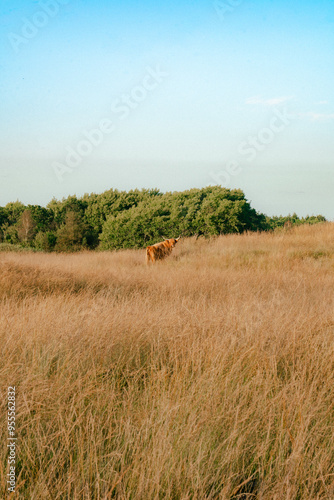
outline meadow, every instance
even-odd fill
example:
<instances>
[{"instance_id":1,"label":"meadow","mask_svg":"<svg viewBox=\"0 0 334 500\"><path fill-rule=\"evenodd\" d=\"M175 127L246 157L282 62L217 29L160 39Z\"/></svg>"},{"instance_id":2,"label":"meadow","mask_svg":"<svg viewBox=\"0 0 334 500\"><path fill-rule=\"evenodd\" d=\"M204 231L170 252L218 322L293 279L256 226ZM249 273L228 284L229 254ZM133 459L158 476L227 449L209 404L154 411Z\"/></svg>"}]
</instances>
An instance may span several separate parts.
<instances>
[{"instance_id":1,"label":"meadow","mask_svg":"<svg viewBox=\"0 0 334 500\"><path fill-rule=\"evenodd\" d=\"M16 386L16 423L17 433L16 492L13 498L34 500L45 499L139 499L248 499L334 499L334 222L282 231L181 240L169 259L146 267L144 250L62 254L35 252L0 252L1 424L0 498L7 498L7 386Z\"/></svg>"}]
</instances>

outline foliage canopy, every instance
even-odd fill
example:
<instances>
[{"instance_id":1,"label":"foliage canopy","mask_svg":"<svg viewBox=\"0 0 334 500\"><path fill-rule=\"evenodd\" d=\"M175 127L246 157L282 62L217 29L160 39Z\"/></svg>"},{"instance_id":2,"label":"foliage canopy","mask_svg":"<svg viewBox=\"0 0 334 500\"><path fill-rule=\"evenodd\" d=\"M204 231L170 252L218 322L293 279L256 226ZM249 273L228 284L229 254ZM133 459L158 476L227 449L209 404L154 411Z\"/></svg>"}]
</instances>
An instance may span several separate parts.
<instances>
[{"instance_id":1,"label":"foliage canopy","mask_svg":"<svg viewBox=\"0 0 334 500\"><path fill-rule=\"evenodd\" d=\"M163 193L156 189L131 190L127 192L111 189L101 194L86 194L82 197L70 196L60 201L53 198L45 208L38 205L25 205L18 201L9 203L4 207L0 207L0 241L8 244L33 247L38 250L63 252L98 248L103 249L140 248L164 239L181 235L185 237L195 235L207 237L223 234L270 230L283 227L287 221L296 224L322 222L326 220L323 216L313 216L300 219L296 214L283 217L267 217L254 209L247 200L243 191L239 189L229 189L218 186L210 186L200 189L192 189L180 192L171 192Z\"/></svg>"}]
</instances>

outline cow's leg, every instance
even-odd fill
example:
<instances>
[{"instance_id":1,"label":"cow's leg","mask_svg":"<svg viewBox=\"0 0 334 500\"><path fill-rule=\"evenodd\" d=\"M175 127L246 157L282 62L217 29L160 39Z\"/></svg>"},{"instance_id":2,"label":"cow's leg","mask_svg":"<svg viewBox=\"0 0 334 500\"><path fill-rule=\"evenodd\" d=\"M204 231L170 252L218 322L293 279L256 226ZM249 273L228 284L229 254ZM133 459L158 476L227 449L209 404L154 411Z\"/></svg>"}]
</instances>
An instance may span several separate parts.
<instances>
[{"instance_id":1,"label":"cow's leg","mask_svg":"<svg viewBox=\"0 0 334 500\"><path fill-rule=\"evenodd\" d=\"M150 251L148 247L146 250L146 264L148 265L151 259Z\"/></svg>"}]
</instances>

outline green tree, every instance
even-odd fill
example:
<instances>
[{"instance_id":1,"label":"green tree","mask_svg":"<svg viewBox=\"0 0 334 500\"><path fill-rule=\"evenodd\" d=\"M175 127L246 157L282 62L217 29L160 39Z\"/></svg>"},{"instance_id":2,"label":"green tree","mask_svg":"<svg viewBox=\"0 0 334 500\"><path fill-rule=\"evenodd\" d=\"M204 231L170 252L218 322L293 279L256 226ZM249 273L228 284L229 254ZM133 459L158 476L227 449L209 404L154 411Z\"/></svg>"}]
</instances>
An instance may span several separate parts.
<instances>
[{"instance_id":1,"label":"green tree","mask_svg":"<svg viewBox=\"0 0 334 500\"><path fill-rule=\"evenodd\" d=\"M36 225L36 229L39 233L39 231L45 232L51 229L55 229L54 216L53 211L44 207L37 205L28 205L27 208L31 213L31 215Z\"/></svg>"},{"instance_id":2,"label":"green tree","mask_svg":"<svg viewBox=\"0 0 334 500\"><path fill-rule=\"evenodd\" d=\"M17 232L19 240L24 243L27 244L32 242L35 236L36 232L36 224L32 217L30 210L26 209L23 212L20 218L19 222L17 226Z\"/></svg>"},{"instance_id":3,"label":"green tree","mask_svg":"<svg viewBox=\"0 0 334 500\"><path fill-rule=\"evenodd\" d=\"M0 207L0 241L2 242L5 238L5 231L7 227L8 229L9 224L8 217L8 213L6 209L2 207Z\"/></svg>"},{"instance_id":4,"label":"green tree","mask_svg":"<svg viewBox=\"0 0 334 500\"><path fill-rule=\"evenodd\" d=\"M141 202L128 209L109 216L104 224L100 239L102 249L141 247L163 239L180 235L189 236L195 234L201 234L206 236L261 229L265 223L264 215L259 214L252 208L241 190L230 190L217 186L211 186L202 190L196 189L180 193L166 193L162 195L156 195Z\"/></svg>"},{"instance_id":5,"label":"green tree","mask_svg":"<svg viewBox=\"0 0 334 500\"><path fill-rule=\"evenodd\" d=\"M47 232L45 233L41 231L39 231L36 235L34 242L34 246L39 250L45 251L46 252L50 252L54 250L57 241L57 237L55 233L53 232Z\"/></svg>"},{"instance_id":6,"label":"green tree","mask_svg":"<svg viewBox=\"0 0 334 500\"><path fill-rule=\"evenodd\" d=\"M19 222L20 218L22 214L26 208L24 204L19 201L15 201L17 202L12 202L8 203L5 207L7 214L9 225L13 225Z\"/></svg>"},{"instance_id":7,"label":"green tree","mask_svg":"<svg viewBox=\"0 0 334 500\"><path fill-rule=\"evenodd\" d=\"M86 227L81 219L79 213L72 211L66 213L64 224L57 230L57 241L55 246L55 250L63 252L76 251L82 249L83 239L85 235Z\"/></svg>"}]
</instances>

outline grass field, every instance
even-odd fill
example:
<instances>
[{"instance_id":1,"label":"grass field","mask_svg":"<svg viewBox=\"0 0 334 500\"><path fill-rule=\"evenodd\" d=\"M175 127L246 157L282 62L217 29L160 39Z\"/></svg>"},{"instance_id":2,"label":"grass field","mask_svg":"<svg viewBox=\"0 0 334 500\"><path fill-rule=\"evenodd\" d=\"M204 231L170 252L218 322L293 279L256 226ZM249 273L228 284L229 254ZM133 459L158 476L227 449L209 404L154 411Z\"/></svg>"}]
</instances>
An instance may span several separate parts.
<instances>
[{"instance_id":1,"label":"grass field","mask_svg":"<svg viewBox=\"0 0 334 500\"><path fill-rule=\"evenodd\" d=\"M46 499L255 499L333 499L334 492L334 223L304 226L286 232L226 236L211 240L187 239L180 242L170 258L153 266L145 266L145 250L79 254L0 253L1 343L1 441L0 498L6 498L7 448L7 386L16 386L17 466L16 498L33 500Z\"/></svg>"}]
</instances>

